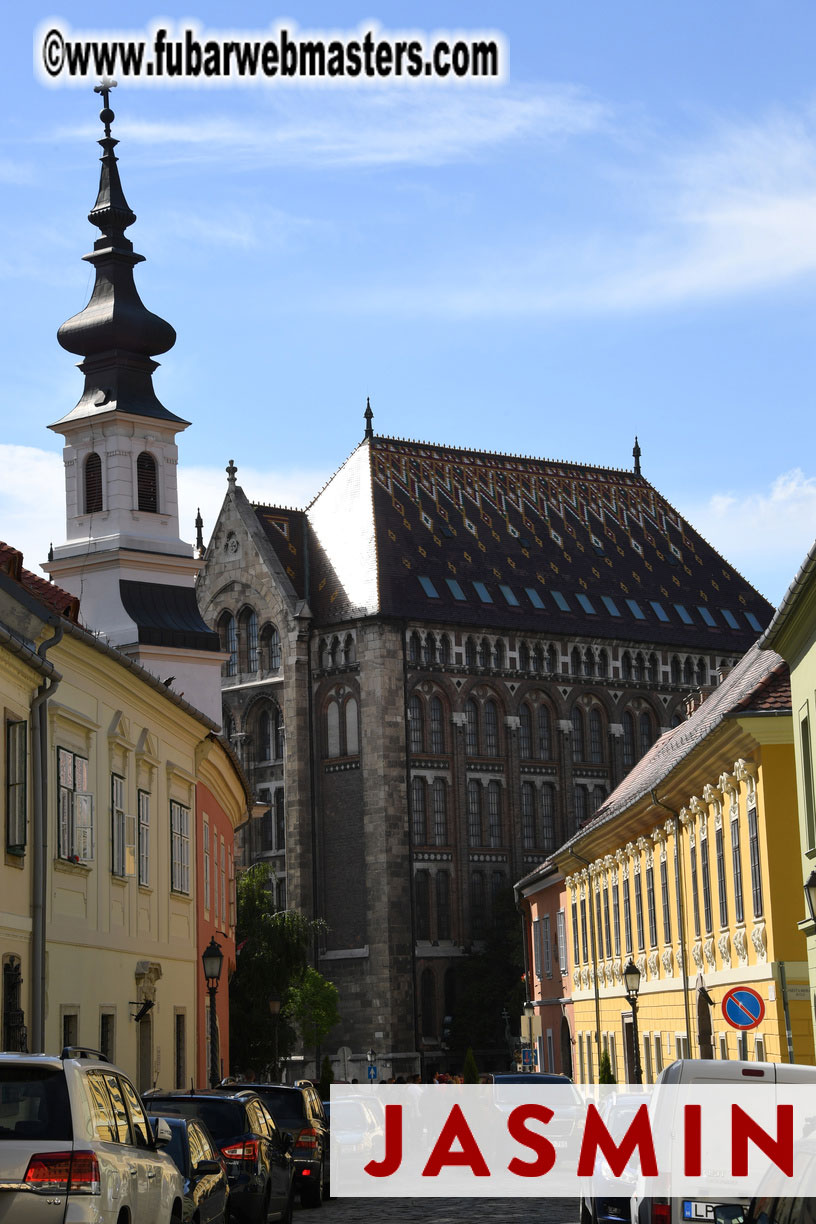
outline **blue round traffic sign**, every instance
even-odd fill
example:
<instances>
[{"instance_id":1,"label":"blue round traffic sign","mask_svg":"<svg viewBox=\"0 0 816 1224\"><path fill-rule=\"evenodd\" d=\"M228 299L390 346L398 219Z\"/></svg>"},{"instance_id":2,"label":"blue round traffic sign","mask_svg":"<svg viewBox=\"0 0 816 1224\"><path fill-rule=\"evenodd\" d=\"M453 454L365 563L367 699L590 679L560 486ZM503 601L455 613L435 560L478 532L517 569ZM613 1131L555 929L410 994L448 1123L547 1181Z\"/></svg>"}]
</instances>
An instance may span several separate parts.
<instances>
[{"instance_id":1,"label":"blue round traffic sign","mask_svg":"<svg viewBox=\"0 0 816 1224\"><path fill-rule=\"evenodd\" d=\"M738 986L730 989L725 995L722 1001L722 1010L724 1018L733 1027L740 1030L749 1030L755 1028L762 1022L765 1012L765 1005L762 996L753 988L746 986Z\"/></svg>"}]
</instances>

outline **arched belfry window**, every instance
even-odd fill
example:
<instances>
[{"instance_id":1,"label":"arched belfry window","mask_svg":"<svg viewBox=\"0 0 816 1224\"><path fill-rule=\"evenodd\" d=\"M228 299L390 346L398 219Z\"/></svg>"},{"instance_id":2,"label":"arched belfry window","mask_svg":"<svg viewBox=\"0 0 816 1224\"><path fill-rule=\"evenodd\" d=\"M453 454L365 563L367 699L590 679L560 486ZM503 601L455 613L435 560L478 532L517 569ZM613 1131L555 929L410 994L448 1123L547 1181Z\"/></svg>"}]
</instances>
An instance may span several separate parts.
<instances>
[{"instance_id":1,"label":"arched belfry window","mask_svg":"<svg viewBox=\"0 0 816 1224\"><path fill-rule=\"evenodd\" d=\"M156 462L152 455L145 451L140 454L137 459L137 506L140 511L153 512L158 512L158 483Z\"/></svg>"},{"instance_id":2,"label":"arched belfry window","mask_svg":"<svg viewBox=\"0 0 816 1224\"><path fill-rule=\"evenodd\" d=\"M103 507L102 478L101 460L98 453L93 452L86 458L84 474L84 513L91 514L102 511Z\"/></svg>"}]
</instances>

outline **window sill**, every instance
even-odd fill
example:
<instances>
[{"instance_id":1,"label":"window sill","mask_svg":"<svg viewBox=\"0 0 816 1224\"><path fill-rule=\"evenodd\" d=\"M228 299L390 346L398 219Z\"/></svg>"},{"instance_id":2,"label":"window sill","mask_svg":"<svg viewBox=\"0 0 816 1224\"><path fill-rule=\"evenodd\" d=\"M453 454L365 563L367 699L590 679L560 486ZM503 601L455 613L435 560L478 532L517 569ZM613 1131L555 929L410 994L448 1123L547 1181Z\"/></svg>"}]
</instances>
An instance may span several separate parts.
<instances>
[{"instance_id":1,"label":"window sill","mask_svg":"<svg viewBox=\"0 0 816 1224\"><path fill-rule=\"evenodd\" d=\"M190 892L183 892L171 887L170 894L174 899L190 903L192 899Z\"/></svg>"},{"instance_id":2,"label":"window sill","mask_svg":"<svg viewBox=\"0 0 816 1224\"><path fill-rule=\"evenodd\" d=\"M68 874L89 875L93 868L93 864L88 862L75 862L67 859L55 858L53 861L54 870Z\"/></svg>"},{"instance_id":3,"label":"window sill","mask_svg":"<svg viewBox=\"0 0 816 1224\"><path fill-rule=\"evenodd\" d=\"M153 891L152 886L140 883L139 882L138 888L140 894L147 895L152 895Z\"/></svg>"}]
</instances>

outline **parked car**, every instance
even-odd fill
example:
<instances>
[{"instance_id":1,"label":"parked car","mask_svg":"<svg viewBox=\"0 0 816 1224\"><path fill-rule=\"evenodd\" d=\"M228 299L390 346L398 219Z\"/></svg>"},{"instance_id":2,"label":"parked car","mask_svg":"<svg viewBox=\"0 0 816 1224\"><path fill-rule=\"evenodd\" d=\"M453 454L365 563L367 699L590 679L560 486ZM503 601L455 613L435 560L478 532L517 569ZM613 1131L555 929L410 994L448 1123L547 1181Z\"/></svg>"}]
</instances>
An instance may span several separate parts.
<instances>
[{"instance_id":1,"label":"parked car","mask_svg":"<svg viewBox=\"0 0 816 1224\"><path fill-rule=\"evenodd\" d=\"M604 1158L592 1181L591 1192L580 1197L579 1204L581 1224L615 1224L622 1221L629 1224L631 1195L634 1190L635 1175L626 1168L620 1176L615 1175ZM636 1093L616 1092L604 1101L600 1112L606 1127L618 1143L645 1099Z\"/></svg>"},{"instance_id":2,"label":"parked car","mask_svg":"<svg viewBox=\"0 0 816 1224\"><path fill-rule=\"evenodd\" d=\"M229 1200L230 1192L226 1162L201 1119L163 1113L162 1118L152 1117L148 1118L155 1130L161 1120L167 1124L171 1136L165 1150L175 1163L184 1179L184 1189L182 1224L227 1224L229 1217Z\"/></svg>"},{"instance_id":3,"label":"parked car","mask_svg":"<svg viewBox=\"0 0 816 1224\"><path fill-rule=\"evenodd\" d=\"M58 1222L66 1218L77 1224L117 1224L125 1218L132 1224L178 1224L182 1213L183 1180L171 1157L160 1148L170 1135L156 1138L135 1089L124 1073L98 1053L67 1046L59 1056L0 1053L0 1218L4 1224L38 1224L42 1220Z\"/></svg>"},{"instance_id":4,"label":"parked car","mask_svg":"<svg viewBox=\"0 0 816 1224\"><path fill-rule=\"evenodd\" d=\"M293 1086L279 1084L255 1083L241 1085L253 1090L264 1102L279 1127L292 1136L292 1152L295 1164L295 1188L300 1194L302 1206L310 1208L320 1207L324 1197L328 1197L330 1180L330 1144L329 1123L317 1090L310 1081L303 1081ZM221 1090L232 1091L235 1086L224 1084Z\"/></svg>"},{"instance_id":5,"label":"parked car","mask_svg":"<svg viewBox=\"0 0 816 1224\"><path fill-rule=\"evenodd\" d=\"M202 1120L215 1140L226 1162L230 1191L230 1218L245 1224L265 1224L272 1219L291 1224L294 1194L294 1167L289 1136L279 1128L256 1092L234 1087L224 1090L168 1091L154 1090L145 1094L145 1102L150 1112L160 1113L166 1110Z\"/></svg>"},{"instance_id":6,"label":"parked car","mask_svg":"<svg viewBox=\"0 0 816 1224\"><path fill-rule=\"evenodd\" d=\"M794 1183L785 1183L777 1170L770 1170L760 1185L757 1196L753 1199L744 1218L746 1224L816 1224L816 1197L806 1192L816 1182L816 1140L811 1133L810 1137L794 1144ZM729 1224L718 1212L715 1216L716 1224Z\"/></svg>"}]
</instances>

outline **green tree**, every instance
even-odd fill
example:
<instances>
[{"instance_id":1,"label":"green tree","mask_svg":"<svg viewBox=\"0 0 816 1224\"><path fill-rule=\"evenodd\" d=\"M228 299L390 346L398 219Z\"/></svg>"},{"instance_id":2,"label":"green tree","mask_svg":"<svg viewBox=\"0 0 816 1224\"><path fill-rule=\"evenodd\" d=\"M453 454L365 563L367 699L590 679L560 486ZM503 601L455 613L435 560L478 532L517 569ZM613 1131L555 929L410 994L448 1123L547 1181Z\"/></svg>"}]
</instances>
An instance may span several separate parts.
<instances>
[{"instance_id":1,"label":"green tree","mask_svg":"<svg viewBox=\"0 0 816 1224\"><path fill-rule=\"evenodd\" d=\"M315 936L325 925L319 920L311 920L297 911L276 911L269 886L273 876L267 864L257 864L239 876L237 887L237 917L236 928L237 966L230 981L230 1059L234 1070L259 1075L269 1066L277 1077L280 1062L292 1052L298 1040L297 1030L287 1012L290 990L300 982L307 970ZM277 1014L269 1007L276 1002L280 1005Z\"/></svg>"},{"instance_id":2,"label":"green tree","mask_svg":"<svg viewBox=\"0 0 816 1224\"><path fill-rule=\"evenodd\" d=\"M617 1082L612 1070L611 1059L608 1051L604 1050L601 1054L599 1062L599 1073L598 1082L602 1084L613 1084Z\"/></svg>"},{"instance_id":3,"label":"green tree","mask_svg":"<svg viewBox=\"0 0 816 1224\"><path fill-rule=\"evenodd\" d=\"M478 1084L480 1081L480 1075L472 1047L468 1047L463 1064L463 1080L465 1084Z\"/></svg>"},{"instance_id":4,"label":"green tree","mask_svg":"<svg viewBox=\"0 0 816 1224\"><path fill-rule=\"evenodd\" d=\"M295 1026L305 1047L315 1049L315 1066L319 1055L319 1047L322 1040L339 1020L337 988L312 967L307 967L300 977L290 985L286 1006L283 1013L287 1021Z\"/></svg>"}]
</instances>

